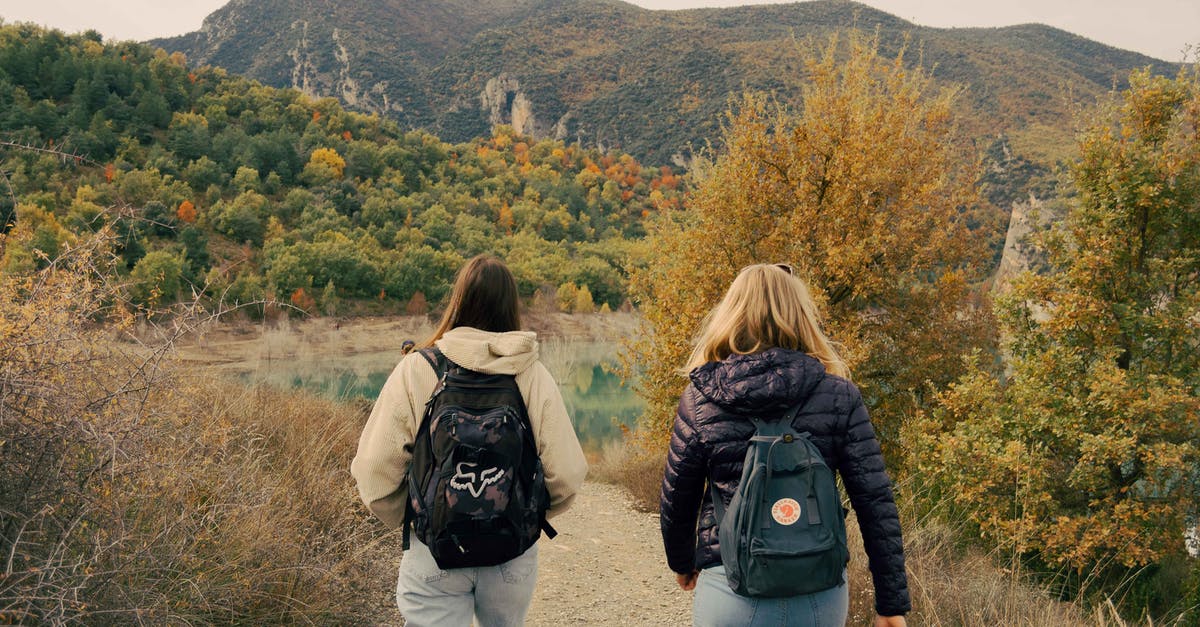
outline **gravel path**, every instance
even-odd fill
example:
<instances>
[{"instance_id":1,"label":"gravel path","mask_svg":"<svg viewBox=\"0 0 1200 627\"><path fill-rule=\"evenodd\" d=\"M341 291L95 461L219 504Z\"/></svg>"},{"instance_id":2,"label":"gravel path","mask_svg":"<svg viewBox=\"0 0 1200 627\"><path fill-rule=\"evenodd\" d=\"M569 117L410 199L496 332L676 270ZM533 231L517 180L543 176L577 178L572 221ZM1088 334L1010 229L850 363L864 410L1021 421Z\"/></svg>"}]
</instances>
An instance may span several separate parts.
<instances>
[{"instance_id":1,"label":"gravel path","mask_svg":"<svg viewBox=\"0 0 1200 627\"><path fill-rule=\"evenodd\" d=\"M585 484L570 510L552 521L559 534L555 539L540 541L538 584L526 624L536 626L573 625L690 625L692 593L680 590L666 564L657 515L633 510L626 492L614 486L590 482Z\"/></svg>"},{"instance_id":2,"label":"gravel path","mask_svg":"<svg viewBox=\"0 0 1200 627\"><path fill-rule=\"evenodd\" d=\"M525 624L535 627L567 625L628 626L661 626L690 625L692 594L679 589L665 562L657 515L634 510L626 493L619 487L587 481L569 511L552 521L559 534L554 540L540 539L539 571L536 592ZM377 593L381 625L403 625L394 601L394 579L390 579ZM385 560L382 570L394 572L399 561L398 557Z\"/></svg>"}]
</instances>

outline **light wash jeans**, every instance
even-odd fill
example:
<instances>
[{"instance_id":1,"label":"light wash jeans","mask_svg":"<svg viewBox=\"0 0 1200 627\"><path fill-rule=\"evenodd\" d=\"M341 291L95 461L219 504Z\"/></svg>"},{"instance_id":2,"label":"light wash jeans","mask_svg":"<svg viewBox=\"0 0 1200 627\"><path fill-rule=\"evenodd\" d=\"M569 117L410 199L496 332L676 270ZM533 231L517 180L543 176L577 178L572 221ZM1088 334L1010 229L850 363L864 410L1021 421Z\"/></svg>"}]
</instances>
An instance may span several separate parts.
<instances>
[{"instance_id":1,"label":"light wash jeans","mask_svg":"<svg viewBox=\"0 0 1200 627\"><path fill-rule=\"evenodd\" d=\"M701 627L844 627L848 618L849 596L847 584L811 594L780 598L753 598L740 596L728 586L724 566L718 565L701 571L695 590L693 606L693 626Z\"/></svg>"},{"instance_id":2,"label":"light wash jeans","mask_svg":"<svg viewBox=\"0 0 1200 627\"><path fill-rule=\"evenodd\" d=\"M537 571L537 543L521 556L497 566L443 570L438 567L427 547L413 537L409 551L404 552L399 570L396 601L408 627L466 627L471 625L473 616L477 627L505 627L522 625L533 595Z\"/></svg>"}]
</instances>

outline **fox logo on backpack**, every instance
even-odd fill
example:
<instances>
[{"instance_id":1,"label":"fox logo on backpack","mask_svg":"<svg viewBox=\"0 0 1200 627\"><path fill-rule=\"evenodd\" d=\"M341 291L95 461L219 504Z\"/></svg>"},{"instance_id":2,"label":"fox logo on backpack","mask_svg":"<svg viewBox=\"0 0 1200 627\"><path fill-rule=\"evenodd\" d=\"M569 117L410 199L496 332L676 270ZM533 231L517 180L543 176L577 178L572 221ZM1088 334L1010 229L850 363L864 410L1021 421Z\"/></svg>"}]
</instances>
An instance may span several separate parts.
<instances>
[{"instance_id":1,"label":"fox logo on backpack","mask_svg":"<svg viewBox=\"0 0 1200 627\"><path fill-rule=\"evenodd\" d=\"M720 551L729 586L740 595L754 597L783 597L812 593L844 584L844 570L849 556L846 541L845 514L833 473L807 433L798 433L791 424L799 411L798 406L791 409L782 420L768 421L753 419L756 429L747 451L740 481L727 509L719 495L714 494Z\"/></svg>"},{"instance_id":2,"label":"fox logo on backpack","mask_svg":"<svg viewBox=\"0 0 1200 627\"><path fill-rule=\"evenodd\" d=\"M409 503L403 528L404 548L408 548L410 529L428 546L440 569L499 565L522 554L536 542L544 529L549 537L556 535L545 516L550 501L524 401L513 375L485 374L457 366L434 347L419 351L439 375L440 382L428 402L414 442L412 464L409 474Z\"/></svg>"}]
</instances>

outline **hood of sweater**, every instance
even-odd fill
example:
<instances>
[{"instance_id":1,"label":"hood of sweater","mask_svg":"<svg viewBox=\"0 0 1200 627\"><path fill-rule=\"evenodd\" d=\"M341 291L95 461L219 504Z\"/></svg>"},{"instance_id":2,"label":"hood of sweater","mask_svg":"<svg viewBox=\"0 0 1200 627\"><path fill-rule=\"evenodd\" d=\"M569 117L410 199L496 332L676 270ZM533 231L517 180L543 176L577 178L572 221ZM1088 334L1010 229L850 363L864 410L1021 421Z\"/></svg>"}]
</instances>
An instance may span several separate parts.
<instances>
[{"instance_id":1,"label":"hood of sweater","mask_svg":"<svg viewBox=\"0 0 1200 627\"><path fill-rule=\"evenodd\" d=\"M435 344L446 357L458 365L474 371L489 374L502 374L515 375L525 370L538 360L539 352L535 333L526 331L514 331L501 333L485 331L469 327L456 327L446 332Z\"/></svg>"},{"instance_id":2,"label":"hood of sweater","mask_svg":"<svg viewBox=\"0 0 1200 627\"><path fill-rule=\"evenodd\" d=\"M819 360L803 352L779 348L772 348L762 352L745 355L733 355L719 362L710 362L692 370L689 376L693 384L703 396L726 411L734 414L781 413L807 399L825 375L825 368Z\"/></svg>"}]
</instances>

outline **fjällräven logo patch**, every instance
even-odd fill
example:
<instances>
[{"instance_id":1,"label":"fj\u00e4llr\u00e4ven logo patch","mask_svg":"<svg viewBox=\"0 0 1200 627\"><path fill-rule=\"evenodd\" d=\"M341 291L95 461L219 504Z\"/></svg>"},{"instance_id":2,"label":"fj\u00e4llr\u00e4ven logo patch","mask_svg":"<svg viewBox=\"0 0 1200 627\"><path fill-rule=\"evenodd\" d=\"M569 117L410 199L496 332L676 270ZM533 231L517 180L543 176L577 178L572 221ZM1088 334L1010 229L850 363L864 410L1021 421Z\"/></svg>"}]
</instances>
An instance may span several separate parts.
<instances>
[{"instance_id":1,"label":"fj\u00e4llr\u00e4ven logo patch","mask_svg":"<svg viewBox=\"0 0 1200 627\"><path fill-rule=\"evenodd\" d=\"M782 525L791 525L798 521L800 517L801 509L799 504L796 500L789 498L783 498L774 503L771 510L772 516L775 521Z\"/></svg>"}]
</instances>

